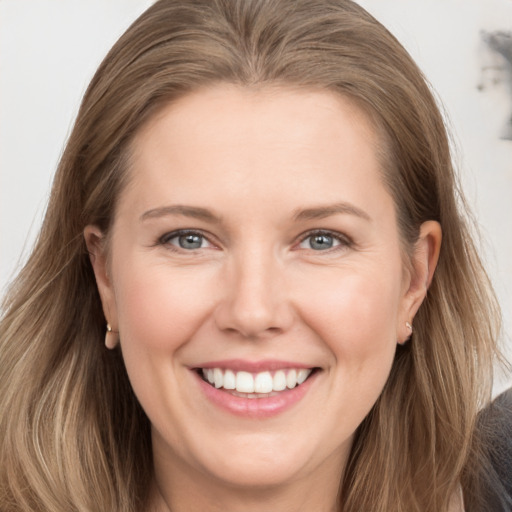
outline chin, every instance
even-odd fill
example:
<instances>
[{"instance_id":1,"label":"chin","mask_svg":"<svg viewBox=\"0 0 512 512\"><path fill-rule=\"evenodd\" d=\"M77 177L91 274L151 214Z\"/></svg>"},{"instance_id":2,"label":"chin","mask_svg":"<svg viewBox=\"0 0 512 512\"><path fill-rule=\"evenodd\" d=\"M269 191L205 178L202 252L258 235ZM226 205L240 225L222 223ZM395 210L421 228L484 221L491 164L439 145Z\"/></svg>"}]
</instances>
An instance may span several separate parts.
<instances>
[{"instance_id":1,"label":"chin","mask_svg":"<svg viewBox=\"0 0 512 512\"><path fill-rule=\"evenodd\" d=\"M270 489L274 487L281 487L287 483L299 478L299 474L303 466L298 462L284 458L274 456L272 460L249 460L249 457L239 458L236 461L230 460L211 469L209 472L216 480L220 480L226 485L233 487L242 488L249 490L259 490Z\"/></svg>"}]
</instances>

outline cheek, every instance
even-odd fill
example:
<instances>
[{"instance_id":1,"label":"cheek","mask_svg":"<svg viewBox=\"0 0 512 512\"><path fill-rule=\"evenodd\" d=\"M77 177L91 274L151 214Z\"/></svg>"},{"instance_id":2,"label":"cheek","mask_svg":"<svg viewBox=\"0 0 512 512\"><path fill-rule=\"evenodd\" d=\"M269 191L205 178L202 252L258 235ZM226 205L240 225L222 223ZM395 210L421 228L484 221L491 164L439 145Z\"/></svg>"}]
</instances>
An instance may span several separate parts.
<instances>
[{"instance_id":1,"label":"cheek","mask_svg":"<svg viewBox=\"0 0 512 512\"><path fill-rule=\"evenodd\" d=\"M369 369L373 371L389 367L396 347L397 339L397 324L400 307L400 288L396 280L384 277L385 273L377 273L373 275L366 273L352 273L346 276L340 275L338 279L331 279L321 288L316 287L315 294L309 294L302 309L302 315L305 321L321 338L331 351L337 363L351 373L363 372Z\"/></svg>"},{"instance_id":2,"label":"cheek","mask_svg":"<svg viewBox=\"0 0 512 512\"><path fill-rule=\"evenodd\" d=\"M212 285L210 276L190 271L177 272L164 263L160 265L148 264L147 260L134 258L125 260L117 269L115 284L116 301L123 358L132 387L142 406L154 424L165 425L166 419L174 413L164 405L178 400L179 390L179 380L182 370L179 355L181 347L187 344L208 316L212 297Z\"/></svg>"},{"instance_id":3,"label":"cheek","mask_svg":"<svg viewBox=\"0 0 512 512\"><path fill-rule=\"evenodd\" d=\"M180 271L172 270L164 263L160 265L144 265L144 260L129 263L120 269L116 291L116 298L123 348L128 344L138 345L142 349L160 352L175 350L188 340L208 314L212 302L213 286L210 276L186 268Z\"/></svg>"},{"instance_id":4,"label":"cheek","mask_svg":"<svg viewBox=\"0 0 512 512\"><path fill-rule=\"evenodd\" d=\"M396 333L397 320L400 304L400 289L395 280L380 273L358 272L341 272L336 279L325 280L322 287L309 287L310 293L303 296L301 314L303 320L320 341L330 352L330 362L327 373L329 392L322 407L332 412L330 417L333 440L348 439L353 434L374 405L382 391L388 378L394 358L397 340ZM387 275L397 276L396 272Z\"/></svg>"},{"instance_id":5,"label":"cheek","mask_svg":"<svg viewBox=\"0 0 512 512\"><path fill-rule=\"evenodd\" d=\"M304 311L312 311L311 318L320 317L323 324L344 333L348 330L355 332L360 332L377 325L381 327L392 326L396 328L395 321L400 307L401 293L401 280L400 273L384 266L370 273L367 269L357 270L343 269L328 276L324 279L314 276L312 282L303 282L301 287L308 293L303 296L310 299L304 301Z\"/></svg>"}]
</instances>

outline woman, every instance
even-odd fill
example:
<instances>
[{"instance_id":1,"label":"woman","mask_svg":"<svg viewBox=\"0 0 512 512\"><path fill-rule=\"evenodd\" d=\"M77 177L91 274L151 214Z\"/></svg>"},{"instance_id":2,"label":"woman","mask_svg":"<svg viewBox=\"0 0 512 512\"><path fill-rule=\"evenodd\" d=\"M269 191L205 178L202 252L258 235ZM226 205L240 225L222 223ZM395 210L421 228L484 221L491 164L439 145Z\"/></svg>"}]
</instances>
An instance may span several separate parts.
<instances>
[{"instance_id":1,"label":"woman","mask_svg":"<svg viewBox=\"0 0 512 512\"><path fill-rule=\"evenodd\" d=\"M1 327L1 427L0 498L3 510L236 511L463 511L461 490L483 464L474 430L477 411L489 396L499 323L497 305L460 210L464 204L453 173L446 130L431 93L415 63L387 30L356 4L343 0L165 0L156 3L133 24L108 54L88 88L57 173L46 217L32 257L10 290Z\"/></svg>"}]
</instances>

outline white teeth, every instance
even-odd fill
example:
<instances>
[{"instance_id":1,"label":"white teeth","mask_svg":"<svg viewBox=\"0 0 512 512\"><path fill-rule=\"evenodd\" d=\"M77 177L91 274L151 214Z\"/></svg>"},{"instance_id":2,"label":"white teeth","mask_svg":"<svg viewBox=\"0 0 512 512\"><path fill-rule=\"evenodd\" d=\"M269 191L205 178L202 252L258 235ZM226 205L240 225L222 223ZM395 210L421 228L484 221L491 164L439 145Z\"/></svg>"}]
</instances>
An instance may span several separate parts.
<instances>
[{"instance_id":1,"label":"white teeth","mask_svg":"<svg viewBox=\"0 0 512 512\"><path fill-rule=\"evenodd\" d=\"M297 374L296 370L290 370L287 375L286 377L286 381L287 387L291 389L295 387L297 384Z\"/></svg>"},{"instance_id":2,"label":"white teeth","mask_svg":"<svg viewBox=\"0 0 512 512\"><path fill-rule=\"evenodd\" d=\"M241 371L236 373L236 390L239 392L249 393L253 393L255 389L254 388L254 379L251 373Z\"/></svg>"},{"instance_id":3,"label":"white teeth","mask_svg":"<svg viewBox=\"0 0 512 512\"><path fill-rule=\"evenodd\" d=\"M274 374L273 381L273 390L276 391L281 391L285 389L286 389L286 375L284 371L283 370L279 370Z\"/></svg>"},{"instance_id":4,"label":"white teeth","mask_svg":"<svg viewBox=\"0 0 512 512\"><path fill-rule=\"evenodd\" d=\"M310 370L304 369L300 369L297 373L297 384L299 385L303 383L307 378L311 372Z\"/></svg>"},{"instance_id":5,"label":"white teeth","mask_svg":"<svg viewBox=\"0 0 512 512\"><path fill-rule=\"evenodd\" d=\"M230 370L226 370L224 374L224 378L223 385L224 389L231 390L232 390L236 389L236 376L234 372Z\"/></svg>"},{"instance_id":6,"label":"white teeth","mask_svg":"<svg viewBox=\"0 0 512 512\"><path fill-rule=\"evenodd\" d=\"M215 368L213 374L214 372L214 384L216 388L224 387L223 386L223 373L221 369L219 368Z\"/></svg>"},{"instance_id":7,"label":"white teeth","mask_svg":"<svg viewBox=\"0 0 512 512\"><path fill-rule=\"evenodd\" d=\"M267 396L269 393L282 391L287 388L291 389L301 384L308 378L313 369L298 369L278 370L272 375L271 371L266 371L255 374L243 371L235 372L232 370L224 370L220 368L209 368L202 370L203 377L212 385L217 388L222 388L240 393L248 394L247 398L257 398Z\"/></svg>"},{"instance_id":8,"label":"white teeth","mask_svg":"<svg viewBox=\"0 0 512 512\"><path fill-rule=\"evenodd\" d=\"M254 391L257 393L270 393L273 389L273 380L270 372L264 372L256 375L254 383Z\"/></svg>"}]
</instances>

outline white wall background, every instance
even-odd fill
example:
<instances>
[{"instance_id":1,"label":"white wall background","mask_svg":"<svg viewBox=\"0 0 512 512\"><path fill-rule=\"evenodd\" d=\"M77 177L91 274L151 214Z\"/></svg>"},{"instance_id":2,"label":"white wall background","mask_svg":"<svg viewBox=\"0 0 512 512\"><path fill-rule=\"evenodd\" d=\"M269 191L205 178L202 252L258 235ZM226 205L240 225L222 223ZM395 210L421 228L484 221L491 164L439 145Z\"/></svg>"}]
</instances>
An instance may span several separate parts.
<instances>
[{"instance_id":1,"label":"white wall background","mask_svg":"<svg viewBox=\"0 0 512 512\"><path fill-rule=\"evenodd\" d=\"M26 257L39 226L46 203L52 177L86 85L106 52L130 22L150 4L152 0L0 0L0 295ZM512 83L488 87L482 93L476 88L482 80L489 82L489 72L482 73L482 67L494 62L481 43L480 30L512 30L512 0L360 0L361 4L385 24L404 44L426 73L444 104L455 134L465 188L482 230L488 267L503 306L509 355L512 359L512 222L512 141L499 140L500 134L512 110Z\"/></svg>"}]
</instances>

